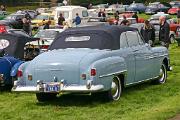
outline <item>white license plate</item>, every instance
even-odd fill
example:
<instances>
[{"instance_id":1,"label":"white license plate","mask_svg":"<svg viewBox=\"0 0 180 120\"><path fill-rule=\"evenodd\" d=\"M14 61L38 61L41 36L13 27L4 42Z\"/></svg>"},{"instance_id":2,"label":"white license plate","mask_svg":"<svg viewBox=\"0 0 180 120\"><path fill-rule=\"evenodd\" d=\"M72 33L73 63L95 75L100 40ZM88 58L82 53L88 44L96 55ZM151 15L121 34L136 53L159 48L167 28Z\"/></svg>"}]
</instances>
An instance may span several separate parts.
<instances>
[{"instance_id":1,"label":"white license plate","mask_svg":"<svg viewBox=\"0 0 180 120\"><path fill-rule=\"evenodd\" d=\"M56 84L58 83L54 84L47 84L46 87L46 91L49 92L56 92L60 91L60 84Z\"/></svg>"}]
</instances>

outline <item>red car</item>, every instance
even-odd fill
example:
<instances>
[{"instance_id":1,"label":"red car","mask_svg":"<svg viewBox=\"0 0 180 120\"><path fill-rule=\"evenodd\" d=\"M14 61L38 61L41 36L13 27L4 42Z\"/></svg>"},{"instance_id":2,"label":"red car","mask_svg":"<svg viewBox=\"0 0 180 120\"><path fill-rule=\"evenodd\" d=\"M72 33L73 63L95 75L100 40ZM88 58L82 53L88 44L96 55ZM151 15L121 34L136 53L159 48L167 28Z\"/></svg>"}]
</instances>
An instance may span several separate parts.
<instances>
[{"instance_id":1,"label":"red car","mask_svg":"<svg viewBox=\"0 0 180 120\"><path fill-rule=\"evenodd\" d=\"M170 19L168 20L167 20L170 25L170 30L176 32L177 28L180 27L180 24L176 23L175 20L171 19Z\"/></svg>"},{"instance_id":2,"label":"red car","mask_svg":"<svg viewBox=\"0 0 180 120\"><path fill-rule=\"evenodd\" d=\"M177 11L180 10L180 6L173 6L172 8L168 10L168 14L177 14Z\"/></svg>"}]
</instances>

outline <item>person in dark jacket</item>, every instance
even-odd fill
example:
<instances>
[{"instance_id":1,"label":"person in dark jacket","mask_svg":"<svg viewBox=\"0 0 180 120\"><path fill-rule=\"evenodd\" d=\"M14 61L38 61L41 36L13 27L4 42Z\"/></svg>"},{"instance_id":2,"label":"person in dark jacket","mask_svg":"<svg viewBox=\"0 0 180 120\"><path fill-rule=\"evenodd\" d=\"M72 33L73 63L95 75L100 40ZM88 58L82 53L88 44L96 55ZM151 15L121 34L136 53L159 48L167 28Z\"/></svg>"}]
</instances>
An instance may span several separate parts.
<instances>
[{"instance_id":1,"label":"person in dark jacket","mask_svg":"<svg viewBox=\"0 0 180 120\"><path fill-rule=\"evenodd\" d=\"M101 17L100 21L103 22L107 21L106 20L106 16L105 11L102 11L101 8L98 14L98 17Z\"/></svg>"},{"instance_id":2,"label":"person in dark jacket","mask_svg":"<svg viewBox=\"0 0 180 120\"><path fill-rule=\"evenodd\" d=\"M128 26L130 23L126 18L125 14L123 17L122 23L121 21L120 25L124 26Z\"/></svg>"},{"instance_id":3,"label":"person in dark jacket","mask_svg":"<svg viewBox=\"0 0 180 120\"><path fill-rule=\"evenodd\" d=\"M59 26L63 26L63 21L64 23L65 19L62 14L61 12L60 15L58 19L58 24Z\"/></svg>"},{"instance_id":4,"label":"person in dark jacket","mask_svg":"<svg viewBox=\"0 0 180 120\"><path fill-rule=\"evenodd\" d=\"M170 32L170 27L168 23L166 22L166 18L163 16L162 15L159 19L160 25L159 36L159 40L161 43L161 45L166 46L164 47L169 48L170 40L169 36Z\"/></svg>"},{"instance_id":5,"label":"person in dark jacket","mask_svg":"<svg viewBox=\"0 0 180 120\"><path fill-rule=\"evenodd\" d=\"M149 45L154 46L155 36L155 31L154 26L150 24L148 20L145 20L144 25L141 29L141 32L143 39L144 37L145 43L151 44Z\"/></svg>"},{"instance_id":6,"label":"person in dark jacket","mask_svg":"<svg viewBox=\"0 0 180 120\"><path fill-rule=\"evenodd\" d=\"M23 25L23 29L26 33L30 35L31 34L30 21L26 18L25 17L22 19Z\"/></svg>"},{"instance_id":7,"label":"person in dark jacket","mask_svg":"<svg viewBox=\"0 0 180 120\"><path fill-rule=\"evenodd\" d=\"M78 14L79 13L76 13L76 17L73 22L74 24L75 22L76 26L80 24L81 23L81 19Z\"/></svg>"},{"instance_id":8,"label":"person in dark jacket","mask_svg":"<svg viewBox=\"0 0 180 120\"><path fill-rule=\"evenodd\" d=\"M177 16L178 22L180 25L180 7L179 5L179 10L177 12Z\"/></svg>"},{"instance_id":9,"label":"person in dark jacket","mask_svg":"<svg viewBox=\"0 0 180 120\"><path fill-rule=\"evenodd\" d=\"M135 18L137 23L138 23L138 16L136 12L135 12L132 17L133 18Z\"/></svg>"},{"instance_id":10,"label":"person in dark jacket","mask_svg":"<svg viewBox=\"0 0 180 120\"><path fill-rule=\"evenodd\" d=\"M43 28L44 29L49 29L50 27L51 21L49 21L46 23L45 24Z\"/></svg>"}]
</instances>

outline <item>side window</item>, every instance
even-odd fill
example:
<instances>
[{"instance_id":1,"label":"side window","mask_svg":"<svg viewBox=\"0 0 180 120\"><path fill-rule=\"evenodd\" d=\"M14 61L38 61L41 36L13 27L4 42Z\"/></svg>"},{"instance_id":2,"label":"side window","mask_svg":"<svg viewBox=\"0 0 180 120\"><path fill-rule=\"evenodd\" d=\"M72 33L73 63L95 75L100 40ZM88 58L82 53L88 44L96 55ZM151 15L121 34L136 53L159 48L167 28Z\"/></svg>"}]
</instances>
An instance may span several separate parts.
<instances>
[{"instance_id":1,"label":"side window","mask_svg":"<svg viewBox=\"0 0 180 120\"><path fill-rule=\"evenodd\" d=\"M120 41L120 48L124 48L128 47L127 39L126 34L124 31L122 34L121 32Z\"/></svg>"},{"instance_id":2,"label":"side window","mask_svg":"<svg viewBox=\"0 0 180 120\"><path fill-rule=\"evenodd\" d=\"M88 12L86 11L82 11L82 16L84 17L88 17Z\"/></svg>"},{"instance_id":3,"label":"side window","mask_svg":"<svg viewBox=\"0 0 180 120\"><path fill-rule=\"evenodd\" d=\"M139 45L139 41L138 37L137 32L130 31L126 32L126 33L128 44L131 48L131 46L135 46Z\"/></svg>"}]
</instances>

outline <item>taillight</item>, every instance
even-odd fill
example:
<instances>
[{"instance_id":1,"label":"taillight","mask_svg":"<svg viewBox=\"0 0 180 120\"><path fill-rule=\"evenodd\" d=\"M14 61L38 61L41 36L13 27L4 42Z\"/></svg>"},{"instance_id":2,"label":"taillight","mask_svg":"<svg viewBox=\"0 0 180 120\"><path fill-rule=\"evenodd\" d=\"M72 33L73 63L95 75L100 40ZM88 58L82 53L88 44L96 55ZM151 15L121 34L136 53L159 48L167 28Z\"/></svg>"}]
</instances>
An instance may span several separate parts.
<instances>
[{"instance_id":1,"label":"taillight","mask_svg":"<svg viewBox=\"0 0 180 120\"><path fill-rule=\"evenodd\" d=\"M22 77L23 75L22 71L20 70L18 70L17 75L17 77Z\"/></svg>"},{"instance_id":2,"label":"taillight","mask_svg":"<svg viewBox=\"0 0 180 120\"><path fill-rule=\"evenodd\" d=\"M6 32L6 27L1 25L0 28L0 33L6 33L7 31Z\"/></svg>"},{"instance_id":3,"label":"taillight","mask_svg":"<svg viewBox=\"0 0 180 120\"><path fill-rule=\"evenodd\" d=\"M91 70L91 76L96 76L96 70L97 69L93 68Z\"/></svg>"}]
</instances>

